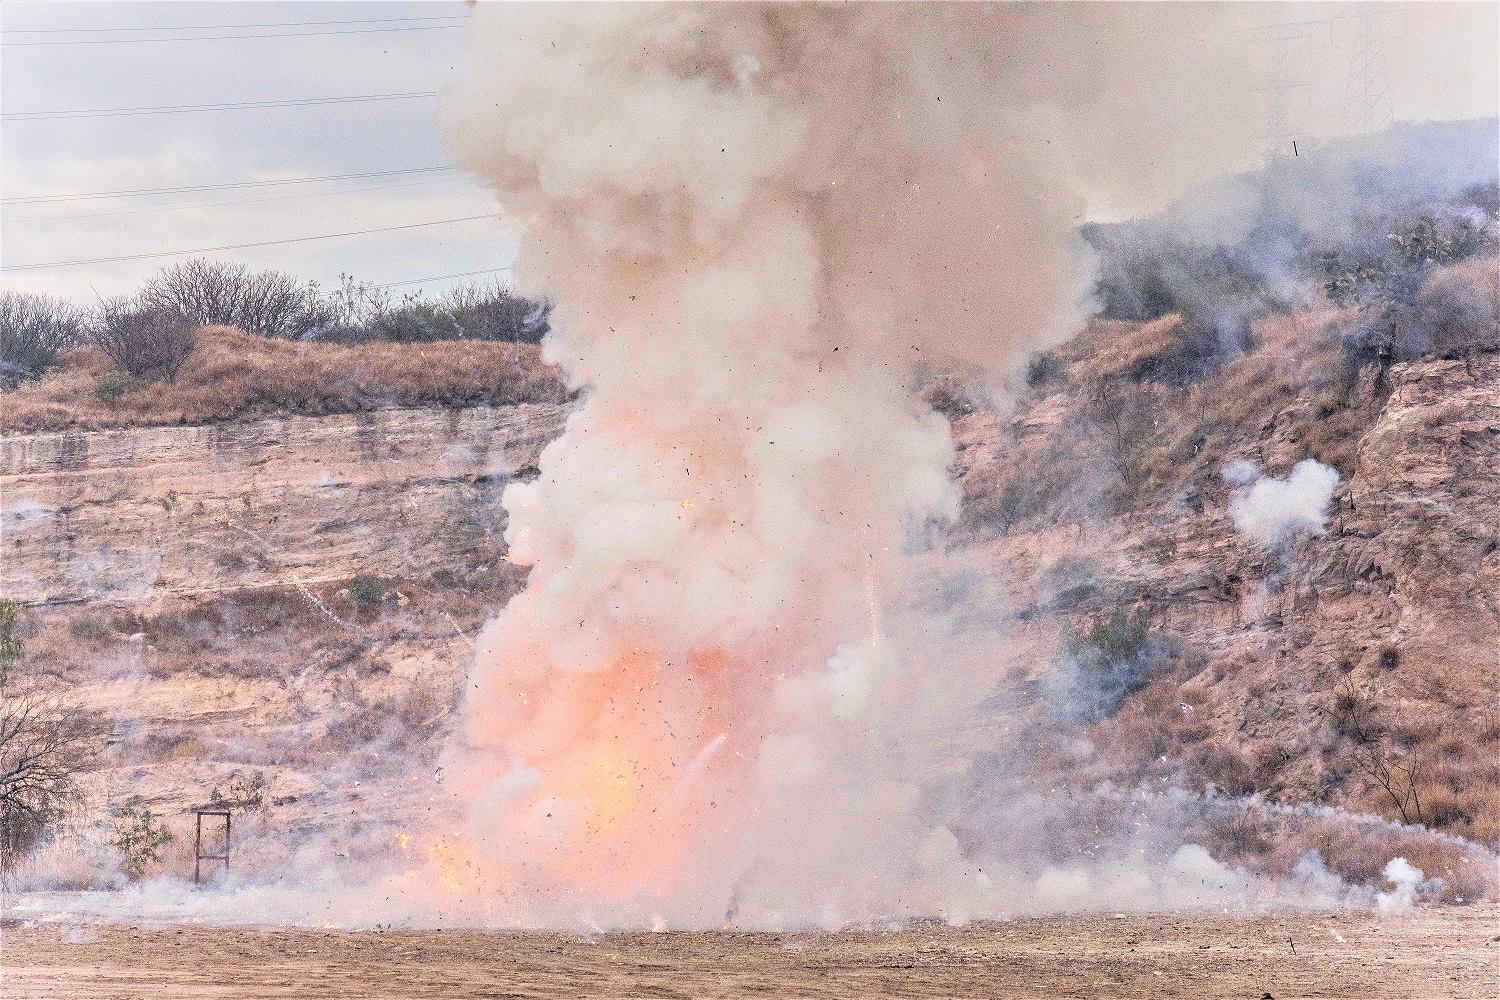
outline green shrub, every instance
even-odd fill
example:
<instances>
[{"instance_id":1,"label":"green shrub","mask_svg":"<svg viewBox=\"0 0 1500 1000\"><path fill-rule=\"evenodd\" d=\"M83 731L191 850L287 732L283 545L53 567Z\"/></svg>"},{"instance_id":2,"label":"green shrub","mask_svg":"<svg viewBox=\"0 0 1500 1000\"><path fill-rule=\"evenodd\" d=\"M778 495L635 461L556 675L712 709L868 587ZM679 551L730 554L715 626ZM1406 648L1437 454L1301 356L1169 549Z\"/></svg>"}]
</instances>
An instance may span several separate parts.
<instances>
[{"instance_id":1,"label":"green shrub","mask_svg":"<svg viewBox=\"0 0 1500 1000\"><path fill-rule=\"evenodd\" d=\"M96 378L93 390L94 398L105 405L112 406L117 405L124 396L140 386L140 381L126 372L114 370L102 373Z\"/></svg>"},{"instance_id":2,"label":"green shrub","mask_svg":"<svg viewBox=\"0 0 1500 1000\"><path fill-rule=\"evenodd\" d=\"M1153 630L1147 610L1134 611L1117 610L1108 615L1093 619L1088 626L1073 633L1065 644L1070 676L1059 692L1066 713L1087 721L1096 721L1113 715L1125 697L1142 688L1171 653L1171 645Z\"/></svg>"},{"instance_id":3,"label":"green shrub","mask_svg":"<svg viewBox=\"0 0 1500 1000\"><path fill-rule=\"evenodd\" d=\"M1392 225L1393 231L1387 234L1384 246L1374 252L1359 248L1339 247L1319 253L1316 262L1322 273L1323 287L1329 299L1339 305L1412 305L1428 275L1437 268L1494 252L1495 240L1487 228L1476 227L1466 216L1442 219L1424 214Z\"/></svg>"},{"instance_id":4,"label":"green shrub","mask_svg":"<svg viewBox=\"0 0 1500 1000\"><path fill-rule=\"evenodd\" d=\"M227 796L216 786L210 794L209 801L215 804L229 804L241 813L256 812L265 805L265 790L268 783L263 773L258 771L248 775L237 772L233 774L229 783Z\"/></svg>"},{"instance_id":5,"label":"green shrub","mask_svg":"<svg viewBox=\"0 0 1500 1000\"><path fill-rule=\"evenodd\" d=\"M10 669L19 661L23 652L23 641L16 632L18 605L14 600L0 598L0 687L4 686L8 679Z\"/></svg>"},{"instance_id":6,"label":"green shrub","mask_svg":"<svg viewBox=\"0 0 1500 1000\"><path fill-rule=\"evenodd\" d=\"M355 604L367 609L377 606L383 601L385 593L384 583L380 578L372 576L359 576L351 579L345 588L349 600Z\"/></svg>"},{"instance_id":7,"label":"green shrub","mask_svg":"<svg viewBox=\"0 0 1500 1000\"><path fill-rule=\"evenodd\" d=\"M148 808L140 805L138 800L132 800L124 805L113 810L115 836L111 844L121 853L120 870L133 881L140 881L152 865L160 860L159 853L161 847L175 839L173 835Z\"/></svg>"}]
</instances>

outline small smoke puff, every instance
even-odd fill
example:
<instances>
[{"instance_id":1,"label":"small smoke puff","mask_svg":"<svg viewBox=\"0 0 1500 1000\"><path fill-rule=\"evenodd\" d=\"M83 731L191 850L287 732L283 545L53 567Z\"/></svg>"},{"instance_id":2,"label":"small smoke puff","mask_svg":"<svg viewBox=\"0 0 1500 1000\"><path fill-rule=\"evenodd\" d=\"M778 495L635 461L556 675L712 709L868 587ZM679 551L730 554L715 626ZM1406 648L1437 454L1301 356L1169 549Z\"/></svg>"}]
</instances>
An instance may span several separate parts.
<instances>
[{"instance_id":1,"label":"small smoke puff","mask_svg":"<svg viewBox=\"0 0 1500 1000\"><path fill-rule=\"evenodd\" d=\"M1402 857L1396 857L1391 859L1385 867L1383 873L1385 880L1393 884L1394 888L1391 892L1380 893L1377 897L1377 908L1380 914L1387 916L1404 913L1412 907L1416 893L1424 877L1423 871L1413 866Z\"/></svg>"},{"instance_id":2,"label":"small smoke puff","mask_svg":"<svg viewBox=\"0 0 1500 1000\"><path fill-rule=\"evenodd\" d=\"M1264 547L1272 547L1294 533L1321 534L1324 529L1327 508L1339 478L1337 471L1312 459L1297 463L1288 479L1261 477L1246 491L1239 493L1230 502L1229 511L1236 528L1243 534ZM1238 462L1226 466L1223 475L1231 483L1242 482L1246 463Z\"/></svg>"},{"instance_id":3,"label":"small smoke puff","mask_svg":"<svg viewBox=\"0 0 1500 1000\"><path fill-rule=\"evenodd\" d=\"M1234 486L1248 486L1254 483L1261 475L1259 466L1253 461L1246 459L1241 459L1228 463L1223 469L1221 475L1226 482Z\"/></svg>"}]
</instances>

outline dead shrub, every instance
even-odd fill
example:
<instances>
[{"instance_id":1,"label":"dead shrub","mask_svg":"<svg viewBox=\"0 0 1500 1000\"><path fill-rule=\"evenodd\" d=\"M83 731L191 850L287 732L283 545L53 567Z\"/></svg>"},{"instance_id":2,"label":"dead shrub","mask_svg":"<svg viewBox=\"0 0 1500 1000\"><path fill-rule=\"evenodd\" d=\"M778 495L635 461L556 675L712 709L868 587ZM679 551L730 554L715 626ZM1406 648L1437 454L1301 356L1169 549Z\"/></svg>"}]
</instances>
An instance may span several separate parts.
<instances>
[{"instance_id":1,"label":"dead shrub","mask_svg":"<svg viewBox=\"0 0 1500 1000\"><path fill-rule=\"evenodd\" d=\"M1085 421L1095 429L1095 438L1101 445L1103 454L1119 477L1119 487L1115 498L1117 510L1123 511L1135 507L1141 490L1152 477L1151 459L1159 441L1160 390L1122 377L1093 376L1084 383L1080 409Z\"/></svg>"},{"instance_id":2,"label":"dead shrub","mask_svg":"<svg viewBox=\"0 0 1500 1000\"><path fill-rule=\"evenodd\" d=\"M1283 821L1266 868L1276 874L1287 874L1311 851L1317 852L1329 870L1351 884L1387 889L1382 871L1392 857L1403 857L1427 876L1442 878L1439 902L1494 900L1500 893L1495 878L1495 860L1487 852L1456 838L1433 834L1419 829L1394 829L1388 826L1334 816L1290 817Z\"/></svg>"},{"instance_id":3,"label":"dead shrub","mask_svg":"<svg viewBox=\"0 0 1500 1000\"><path fill-rule=\"evenodd\" d=\"M1048 502L1047 482L1031 476L1016 475L1002 478L971 476L965 479L965 511L967 519L981 529L993 529L1003 533L1020 523L1040 514L1045 510Z\"/></svg>"},{"instance_id":4,"label":"dead shrub","mask_svg":"<svg viewBox=\"0 0 1500 1000\"><path fill-rule=\"evenodd\" d=\"M1053 352L1042 352L1034 355L1028 360L1025 371L1026 384L1032 388L1054 385L1065 382L1067 373L1065 366Z\"/></svg>"},{"instance_id":5,"label":"dead shrub","mask_svg":"<svg viewBox=\"0 0 1500 1000\"><path fill-rule=\"evenodd\" d=\"M1376 706L1359 688L1352 671L1341 671L1329 712L1336 732L1357 744L1367 744L1380 740L1386 728L1375 718Z\"/></svg>"},{"instance_id":6,"label":"dead shrub","mask_svg":"<svg viewBox=\"0 0 1500 1000\"><path fill-rule=\"evenodd\" d=\"M94 766L103 747L104 730L99 719L68 701L59 691L32 680L12 681L0 687L0 870L8 870L49 834L77 797L79 777Z\"/></svg>"},{"instance_id":7,"label":"dead shrub","mask_svg":"<svg viewBox=\"0 0 1500 1000\"><path fill-rule=\"evenodd\" d=\"M142 751L148 756L160 760L182 760L197 759L207 756L207 748L196 734L181 728L146 733L141 742Z\"/></svg>"},{"instance_id":8,"label":"dead shrub","mask_svg":"<svg viewBox=\"0 0 1500 1000\"><path fill-rule=\"evenodd\" d=\"M290 338L300 336L308 327L315 299L313 291L286 274L272 271L252 273L243 265L197 258L165 268L143 285L137 299L144 308L159 315L176 317L193 326L226 325L261 336Z\"/></svg>"},{"instance_id":9,"label":"dead shrub","mask_svg":"<svg viewBox=\"0 0 1500 1000\"><path fill-rule=\"evenodd\" d=\"M1216 742L1208 742L1195 749L1189 759L1190 765L1202 779L1204 785L1212 784L1227 794L1234 796L1248 795L1255 790L1255 770L1242 753Z\"/></svg>"},{"instance_id":10,"label":"dead shrub","mask_svg":"<svg viewBox=\"0 0 1500 1000\"><path fill-rule=\"evenodd\" d=\"M453 704L452 694L445 696L434 684L414 684L400 697L396 710L397 717L408 732L425 734L429 735L436 732L445 716L451 711Z\"/></svg>"},{"instance_id":11,"label":"dead shrub","mask_svg":"<svg viewBox=\"0 0 1500 1000\"><path fill-rule=\"evenodd\" d=\"M1174 729L1157 714L1149 712L1146 707L1138 702L1127 702L1113 718L1107 735L1111 735L1118 744L1124 760L1135 764L1138 770L1143 770L1161 758L1176 750L1179 745Z\"/></svg>"},{"instance_id":12,"label":"dead shrub","mask_svg":"<svg viewBox=\"0 0 1500 1000\"><path fill-rule=\"evenodd\" d=\"M107 621L100 617L93 615L85 614L70 618L68 622L68 631L71 636L92 644L103 643L113 638L114 632Z\"/></svg>"},{"instance_id":13,"label":"dead shrub","mask_svg":"<svg viewBox=\"0 0 1500 1000\"><path fill-rule=\"evenodd\" d=\"M1500 348L1500 264L1494 256L1436 270L1423 284L1410 314L1403 317L1399 332L1399 351L1406 357L1434 356L1453 358Z\"/></svg>"},{"instance_id":14,"label":"dead shrub","mask_svg":"<svg viewBox=\"0 0 1500 1000\"><path fill-rule=\"evenodd\" d=\"M1204 821L1209 842L1216 856L1230 856L1241 862L1265 856L1272 850L1274 843L1274 828L1262 811L1239 803L1221 803L1211 809Z\"/></svg>"},{"instance_id":15,"label":"dead shrub","mask_svg":"<svg viewBox=\"0 0 1500 1000\"><path fill-rule=\"evenodd\" d=\"M1279 743L1267 743L1256 748L1253 759L1253 771L1254 783L1257 790L1265 791L1274 785L1282 770L1293 760L1295 755L1289 746Z\"/></svg>"},{"instance_id":16,"label":"dead shrub","mask_svg":"<svg viewBox=\"0 0 1500 1000\"><path fill-rule=\"evenodd\" d=\"M1355 770L1371 783L1373 795L1388 802L1404 824L1420 824L1428 822L1423 807L1421 795L1424 764L1424 757L1416 747L1396 747L1388 739L1380 738L1352 745L1345 751Z\"/></svg>"},{"instance_id":17,"label":"dead shrub","mask_svg":"<svg viewBox=\"0 0 1500 1000\"><path fill-rule=\"evenodd\" d=\"M173 383L197 345L197 331L190 321L173 313L127 301L116 300L103 306L92 340L123 372L139 380Z\"/></svg>"},{"instance_id":18,"label":"dead shrub","mask_svg":"<svg viewBox=\"0 0 1500 1000\"><path fill-rule=\"evenodd\" d=\"M1203 741L1213 734L1214 728L1210 722L1194 715L1186 715L1181 723L1175 727L1176 738L1184 745Z\"/></svg>"},{"instance_id":19,"label":"dead shrub","mask_svg":"<svg viewBox=\"0 0 1500 1000\"><path fill-rule=\"evenodd\" d=\"M1200 707L1208 703L1211 697L1209 689L1201 683L1187 683L1178 688L1178 695L1182 703L1195 707Z\"/></svg>"},{"instance_id":20,"label":"dead shrub","mask_svg":"<svg viewBox=\"0 0 1500 1000\"><path fill-rule=\"evenodd\" d=\"M81 344L84 333L84 316L78 309L60 300L41 294L2 291L0 295L0 387L13 388L23 380L39 378L57 363L60 354Z\"/></svg>"}]
</instances>

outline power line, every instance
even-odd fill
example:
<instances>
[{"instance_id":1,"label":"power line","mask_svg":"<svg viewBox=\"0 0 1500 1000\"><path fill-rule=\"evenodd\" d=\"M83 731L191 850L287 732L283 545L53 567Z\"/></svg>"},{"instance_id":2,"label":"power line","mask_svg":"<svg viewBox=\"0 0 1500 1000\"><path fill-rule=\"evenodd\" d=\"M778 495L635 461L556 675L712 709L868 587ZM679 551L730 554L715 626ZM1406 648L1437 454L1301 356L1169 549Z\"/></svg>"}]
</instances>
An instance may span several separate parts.
<instances>
[{"instance_id":1,"label":"power line","mask_svg":"<svg viewBox=\"0 0 1500 1000\"><path fill-rule=\"evenodd\" d=\"M245 198L190 202L155 206L140 209L12 218L7 223L12 225L83 219L97 219L248 204L263 204L310 198L338 196L373 191L381 191L428 183L442 184L464 179L459 177L433 179L418 177L327 192L314 191L275 197Z\"/></svg>"},{"instance_id":2,"label":"power line","mask_svg":"<svg viewBox=\"0 0 1500 1000\"><path fill-rule=\"evenodd\" d=\"M509 271L513 269L511 265L506 266L453 274L401 281L384 283L372 286L378 288L386 288L430 282L477 275Z\"/></svg>"},{"instance_id":3,"label":"power line","mask_svg":"<svg viewBox=\"0 0 1500 1000\"><path fill-rule=\"evenodd\" d=\"M338 29L298 32L271 32L248 34L204 35L173 37L118 38L96 39L49 39L29 41L0 41L0 46L11 47L22 47L152 43L191 41L310 37L372 33L406 32L430 30L450 30L466 28L466 23L399 26L379 28Z\"/></svg>"},{"instance_id":4,"label":"power line","mask_svg":"<svg viewBox=\"0 0 1500 1000\"><path fill-rule=\"evenodd\" d=\"M431 166L427 167L268 180L168 187L78 193L74 194L33 196L8 199L2 199L7 204L30 204L50 202L186 193L201 191L262 187L328 181L447 171L455 169L449 166Z\"/></svg>"},{"instance_id":5,"label":"power line","mask_svg":"<svg viewBox=\"0 0 1500 1000\"><path fill-rule=\"evenodd\" d=\"M106 27L40 28L7 28L8 32L15 34L41 34L196 30L230 30L275 27L320 26L442 20L449 20L468 17L463 13L448 15L435 15L404 17L391 17L303 22L267 22L240 24L128 26Z\"/></svg>"},{"instance_id":6,"label":"power line","mask_svg":"<svg viewBox=\"0 0 1500 1000\"><path fill-rule=\"evenodd\" d=\"M59 267L119 262L166 257L210 253L347 237L496 218L493 214L471 216L330 234L262 241L233 245L96 258L9 266L0 270L11 271L20 271Z\"/></svg>"},{"instance_id":7,"label":"power line","mask_svg":"<svg viewBox=\"0 0 1500 1000\"><path fill-rule=\"evenodd\" d=\"M12 112L0 114L0 120L23 121L182 113L310 106L395 100L430 98L438 96L438 91L287 99L192 105L102 109L85 109L39 112Z\"/></svg>"}]
</instances>

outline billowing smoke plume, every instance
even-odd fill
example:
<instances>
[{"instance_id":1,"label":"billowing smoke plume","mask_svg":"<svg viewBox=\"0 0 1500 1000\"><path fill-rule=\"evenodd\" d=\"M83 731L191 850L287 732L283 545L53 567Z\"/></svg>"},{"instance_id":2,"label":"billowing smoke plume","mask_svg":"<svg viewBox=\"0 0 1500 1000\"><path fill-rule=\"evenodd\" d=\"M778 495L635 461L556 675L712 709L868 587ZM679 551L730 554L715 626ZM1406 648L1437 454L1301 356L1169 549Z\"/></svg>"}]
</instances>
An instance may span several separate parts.
<instances>
[{"instance_id":1,"label":"billowing smoke plume","mask_svg":"<svg viewBox=\"0 0 1500 1000\"><path fill-rule=\"evenodd\" d=\"M533 565L529 585L486 630L468 696L471 727L452 771L473 798L471 834L501 893L563 895L574 886L620 900L697 901L712 871L758 883L746 845L773 829L797 841L813 878L879 885L888 835L930 838L891 846L909 858L948 860L941 833L903 828L914 785L842 785L830 748L876 724L896 690L902 654L881 616L908 547L957 514L947 423L909 394L913 374L926 365L1007 365L1020 347L1063 335L1086 284L1072 247L1070 198L1046 179L1046 148L1001 140L1008 113L991 102L1005 27L998 12L731 8L510 10L487 26L486 70L456 120L460 158L494 185L507 218L525 231L517 283L558 303L548 354L587 395L563 436L543 453L537 480L506 491L511 559ZM734 907L734 887L719 883L701 903L719 914ZM864 853L868 872L836 871ZM896 906L891 898L854 900L856 906Z\"/></svg>"},{"instance_id":2,"label":"billowing smoke plume","mask_svg":"<svg viewBox=\"0 0 1500 1000\"><path fill-rule=\"evenodd\" d=\"M1326 512L1339 478L1338 471L1311 458L1298 463L1286 479L1260 475L1254 463L1243 461L1232 463L1223 470L1226 481L1242 488L1230 499L1229 512L1237 529L1259 545L1269 548L1298 533L1322 534L1326 520Z\"/></svg>"},{"instance_id":3,"label":"billowing smoke plume","mask_svg":"<svg viewBox=\"0 0 1500 1000\"><path fill-rule=\"evenodd\" d=\"M519 8L478 13L475 80L449 110L458 160L490 184L523 245L514 275L520 290L557 303L545 350L583 396L562 437L544 451L536 480L506 490L510 559L532 566L528 586L485 630L466 694L467 730L449 752L447 786L466 807L462 827L432 846L456 892L481 897L502 921L562 922L588 915L619 923L818 922L938 913L959 916L1074 905L1175 905L1234 891L1237 879L1197 848L1152 843L1153 870L1136 846L1092 863L1118 891L1106 895L1083 867L1017 866L1020 839L1043 842L1050 803L1033 796L991 825L989 843L962 827L962 785L1008 652L993 634L957 618L944 577L921 552L957 511L948 425L910 392L926 371L982 368L1002 374L1071 332L1090 282L1074 237L1085 208L1067 185L1158 170L1152 121L1181 122L1183 94L1206 101L1238 84L1214 74L1188 83L1181 71L1192 45L1145 49L1160 14L1134 19L1123 34L1080 8L712 6ZM1192 152L1215 169L1200 130Z\"/></svg>"}]
</instances>

